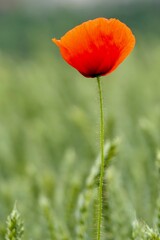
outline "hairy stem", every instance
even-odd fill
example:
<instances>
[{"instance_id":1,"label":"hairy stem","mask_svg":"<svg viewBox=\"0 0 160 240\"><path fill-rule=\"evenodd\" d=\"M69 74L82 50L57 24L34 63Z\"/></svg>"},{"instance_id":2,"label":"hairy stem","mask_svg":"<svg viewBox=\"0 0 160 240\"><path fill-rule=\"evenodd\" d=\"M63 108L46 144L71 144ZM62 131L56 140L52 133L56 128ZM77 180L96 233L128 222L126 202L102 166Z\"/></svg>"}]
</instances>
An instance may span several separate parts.
<instances>
[{"instance_id":1,"label":"hairy stem","mask_svg":"<svg viewBox=\"0 0 160 240\"><path fill-rule=\"evenodd\" d=\"M101 81L99 77L97 77L98 89L99 96L100 110L100 148L101 164L100 177L99 181L98 198L98 214L97 231L97 240L100 240L101 238L101 234L102 216L102 202L103 188L104 170L104 122L103 105L102 90L101 85Z\"/></svg>"}]
</instances>

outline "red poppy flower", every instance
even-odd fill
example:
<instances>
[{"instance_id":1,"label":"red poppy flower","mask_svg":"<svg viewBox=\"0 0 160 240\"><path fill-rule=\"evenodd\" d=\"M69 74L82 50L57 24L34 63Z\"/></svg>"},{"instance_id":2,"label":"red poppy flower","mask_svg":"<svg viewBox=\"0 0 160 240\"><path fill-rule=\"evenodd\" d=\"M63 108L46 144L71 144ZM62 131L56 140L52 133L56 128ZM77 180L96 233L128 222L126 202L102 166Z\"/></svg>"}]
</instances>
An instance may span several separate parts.
<instances>
[{"instance_id":1,"label":"red poppy flower","mask_svg":"<svg viewBox=\"0 0 160 240\"><path fill-rule=\"evenodd\" d=\"M123 23L116 19L97 18L97 19L87 21L77 26L69 31L59 40L53 38L52 40L60 49L61 54L65 61L80 72L80 73L86 77L95 77L105 75L110 73L117 68L118 65L127 57L134 47L135 43L135 38L130 29Z\"/></svg>"}]
</instances>

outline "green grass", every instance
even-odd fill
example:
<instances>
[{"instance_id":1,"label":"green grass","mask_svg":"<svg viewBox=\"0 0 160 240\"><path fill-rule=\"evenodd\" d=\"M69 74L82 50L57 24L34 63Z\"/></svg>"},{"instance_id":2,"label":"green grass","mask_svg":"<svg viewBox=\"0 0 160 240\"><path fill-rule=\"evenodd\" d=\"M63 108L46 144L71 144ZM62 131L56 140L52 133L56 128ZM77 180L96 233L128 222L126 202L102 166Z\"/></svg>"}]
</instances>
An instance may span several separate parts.
<instances>
[{"instance_id":1,"label":"green grass","mask_svg":"<svg viewBox=\"0 0 160 240\"><path fill-rule=\"evenodd\" d=\"M92 177L92 189L88 188L86 182L96 165L95 160L99 153L99 125L97 84L95 79L86 79L73 69L64 63L62 59L57 56L57 48L51 44L51 49L44 54L39 53L37 57L25 59L14 58L2 51L0 57L0 225L1 239L5 239L6 231L6 219L12 210L15 203L24 223L24 239L32 239L36 240L47 239L65 239L72 240L79 239L92 240L95 236L95 225L96 219L95 204L97 184L96 179ZM153 230L158 224L157 220L158 212L157 202L159 191L158 187L159 179L157 162L159 157L157 154L160 149L160 82L159 53L160 49L155 38L151 43L149 48L143 41L139 43L131 55L115 72L110 75L103 77L103 89L105 112L105 141L111 141L118 137L120 141L118 148L118 153L106 173L104 197L104 224L103 235L106 240L117 240L132 239L158 239L147 226L136 222L134 231L132 235L132 225L136 219L145 221ZM81 239L77 232L79 225L84 235ZM86 201L84 205L80 201L81 197ZM77 219L77 211L82 214ZM137 35L137 41L142 38ZM142 231L143 237L139 237Z\"/></svg>"}]
</instances>

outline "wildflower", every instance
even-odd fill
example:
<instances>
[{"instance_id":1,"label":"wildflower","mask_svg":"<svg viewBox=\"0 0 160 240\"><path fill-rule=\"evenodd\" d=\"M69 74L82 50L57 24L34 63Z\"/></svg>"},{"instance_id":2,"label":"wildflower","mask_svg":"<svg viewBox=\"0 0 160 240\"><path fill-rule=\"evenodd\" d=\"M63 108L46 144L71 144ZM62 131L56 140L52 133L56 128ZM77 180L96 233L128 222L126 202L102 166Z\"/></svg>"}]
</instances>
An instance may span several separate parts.
<instances>
[{"instance_id":1,"label":"wildflower","mask_svg":"<svg viewBox=\"0 0 160 240\"><path fill-rule=\"evenodd\" d=\"M135 38L130 29L123 23L116 19L96 18L96 19L85 22L77 26L69 31L59 40L53 38L52 40L60 49L61 54L65 61L80 72L84 76L93 78L98 76L102 76L110 73L115 70L122 61L127 57L134 47L135 43Z\"/></svg>"},{"instance_id":2,"label":"wildflower","mask_svg":"<svg viewBox=\"0 0 160 240\"><path fill-rule=\"evenodd\" d=\"M97 19L92 20L85 22L69 31L59 40L53 38L52 40L60 49L61 54L65 61L80 72L80 73L86 77L97 78L99 99L100 107L100 151L101 161L99 182L98 191L98 197L97 220L97 235L96 239L101 240L102 225L103 195L103 186L105 170L104 140L104 124L103 101L101 83L100 75L101 76L108 74L115 70L122 61L127 57L134 47L135 43L135 38L130 29L123 23L116 19L97 18ZM82 238L82 232L80 232L81 240Z\"/></svg>"}]
</instances>

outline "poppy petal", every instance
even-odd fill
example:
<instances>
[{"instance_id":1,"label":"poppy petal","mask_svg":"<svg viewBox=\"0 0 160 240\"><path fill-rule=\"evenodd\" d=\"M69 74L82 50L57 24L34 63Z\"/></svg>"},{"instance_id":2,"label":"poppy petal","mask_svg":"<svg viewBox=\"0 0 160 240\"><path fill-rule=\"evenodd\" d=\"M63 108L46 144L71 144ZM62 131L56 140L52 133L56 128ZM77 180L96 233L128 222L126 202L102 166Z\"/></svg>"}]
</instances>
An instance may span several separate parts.
<instances>
[{"instance_id":1,"label":"poppy petal","mask_svg":"<svg viewBox=\"0 0 160 240\"><path fill-rule=\"evenodd\" d=\"M80 73L86 77L93 77L105 75L110 73L115 70L120 63L127 57L134 47L135 43L135 38L130 29L123 23L116 19L97 18L97 19L87 21L77 26L69 31L59 40L53 38L52 40L60 49L61 54L65 61L73 67L77 69Z\"/></svg>"}]
</instances>

